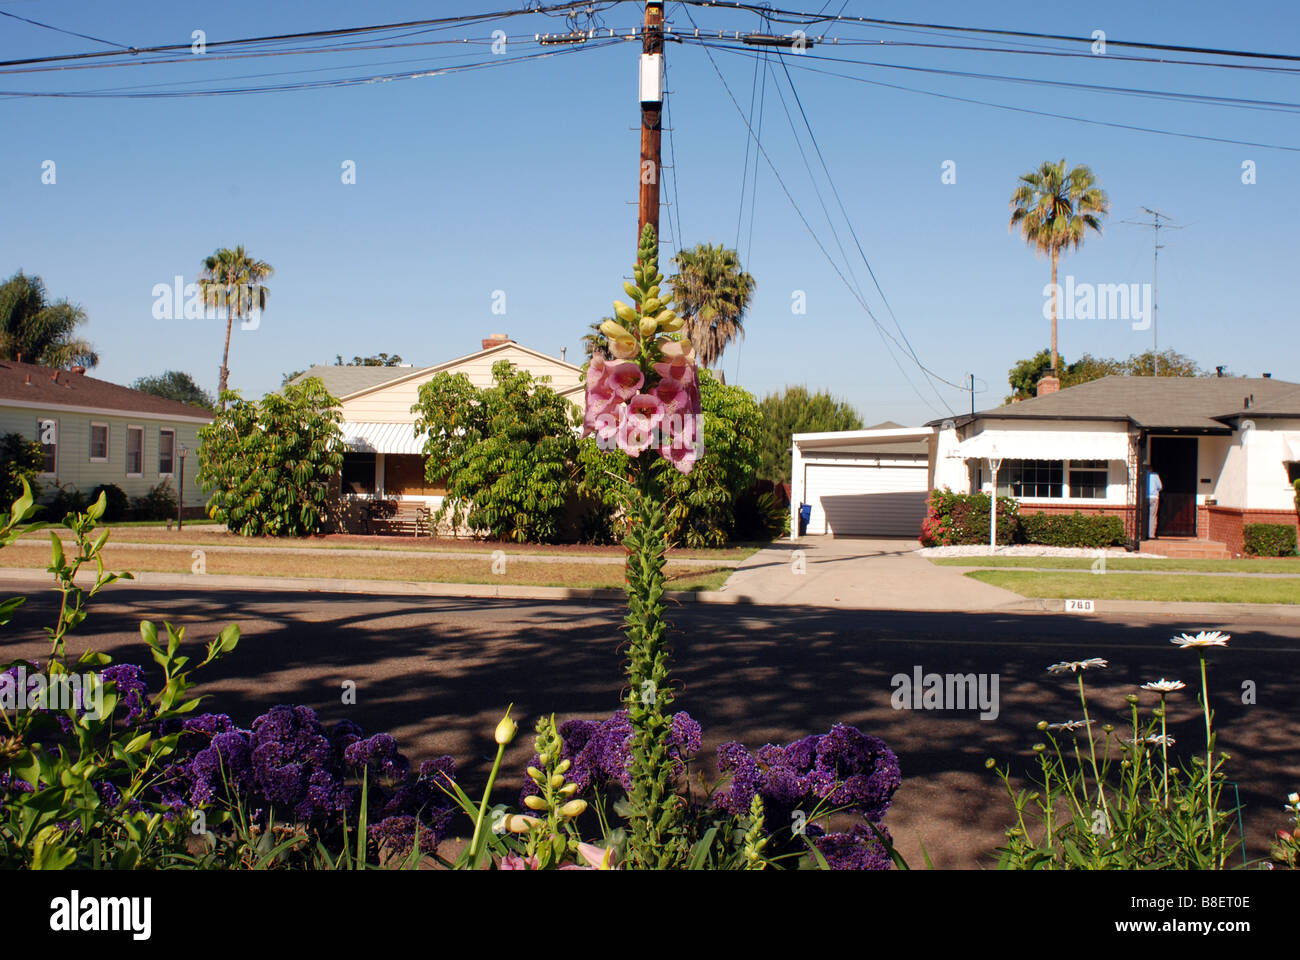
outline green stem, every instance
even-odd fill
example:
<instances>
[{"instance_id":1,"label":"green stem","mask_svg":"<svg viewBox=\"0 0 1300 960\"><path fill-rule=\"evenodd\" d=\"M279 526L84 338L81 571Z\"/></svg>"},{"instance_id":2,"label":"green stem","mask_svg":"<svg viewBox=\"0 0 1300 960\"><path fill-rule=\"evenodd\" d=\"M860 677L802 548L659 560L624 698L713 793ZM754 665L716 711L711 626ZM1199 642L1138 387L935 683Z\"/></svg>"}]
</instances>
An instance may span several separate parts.
<instances>
[{"instance_id":1,"label":"green stem","mask_svg":"<svg viewBox=\"0 0 1300 960\"><path fill-rule=\"evenodd\" d=\"M1208 687L1205 655L1201 654L1200 663L1202 686L1202 699L1205 722L1206 740L1206 774L1207 816L1210 840L1214 841L1214 813L1212 789L1212 767L1213 745L1210 710L1208 702Z\"/></svg>"},{"instance_id":2,"label":"green stem","mask_svg":"<svg viewBox=\"0 0 1300 960\"><path fill-rule=\"evenodd\" d=\"M470 861L471 865L475 862L480 852L482 843L485 839L483 831L489 801L503 758L505 750L505 744L499 744L496 757L488 779L475 823L475 828L470 847L471 856Z\"/></svg>"}]
</instances>

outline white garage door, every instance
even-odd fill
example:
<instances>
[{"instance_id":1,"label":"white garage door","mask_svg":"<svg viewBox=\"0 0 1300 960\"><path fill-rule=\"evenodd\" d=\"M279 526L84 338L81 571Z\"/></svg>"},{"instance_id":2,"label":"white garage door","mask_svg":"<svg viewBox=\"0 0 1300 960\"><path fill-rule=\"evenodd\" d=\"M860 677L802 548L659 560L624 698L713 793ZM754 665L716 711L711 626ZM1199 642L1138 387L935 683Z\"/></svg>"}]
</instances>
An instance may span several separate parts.
<instances>
[{"instance_id":1,"label":"white garage door","mask_svg":"<svg viewBox=\"0 0 1300 960\"><path fill-rule=\"evenodd\" d=\"M928 491L927 457L918 456L913 459L897 458L860 464L806 464L805 482L806 500L812 507L807 533L845 536L918 537L925 514Z\"/></svg>"}]
</instances>

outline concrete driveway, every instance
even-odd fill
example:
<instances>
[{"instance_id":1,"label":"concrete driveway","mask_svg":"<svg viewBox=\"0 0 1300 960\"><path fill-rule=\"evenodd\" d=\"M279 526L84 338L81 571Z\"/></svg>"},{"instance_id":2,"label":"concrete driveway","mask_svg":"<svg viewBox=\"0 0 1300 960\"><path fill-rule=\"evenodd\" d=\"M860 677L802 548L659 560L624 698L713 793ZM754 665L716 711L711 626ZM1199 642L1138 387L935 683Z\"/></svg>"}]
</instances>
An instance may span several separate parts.
<instances>
[{"instance_id":1,"label":"concrete driveway","mask_svg":"<svg viewBox=\"0 0 1300 960\"><path fill-rule=\"evenodd\" d=\"M797 541L780 541L759 551L741 564L718 593L729 594L756 604L788 604L867 609L934 611L972 611L1011 610L1041 606L1014 593L966 577L956 568L936 566L918 555L919 541L908 539L837 538L830 536L806 536Z\"/></svg>"}]
</instances>

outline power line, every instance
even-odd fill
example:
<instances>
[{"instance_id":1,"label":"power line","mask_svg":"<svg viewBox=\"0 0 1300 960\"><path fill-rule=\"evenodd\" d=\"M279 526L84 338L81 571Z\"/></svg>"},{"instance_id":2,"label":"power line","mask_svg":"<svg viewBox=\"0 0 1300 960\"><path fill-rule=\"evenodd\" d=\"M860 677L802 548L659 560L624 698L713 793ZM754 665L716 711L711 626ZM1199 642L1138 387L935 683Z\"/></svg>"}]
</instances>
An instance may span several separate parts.
<instances>
[{"instance_id":1,"label":"power line","mask_svg":"<svg viewBox=\"0 0 1300 960\"><path fill-rule=\"evenodd\" d=\"M808 66L795 62L795 68L877 86L959 102L990 107L1038 116L1165 136L1291 152L1300 152L1300 147L1190 133L1063 114L966 97L876 80L845 73ZM702 40L697 42L706 49L716 49L742 56L755 56L751 49L710 43Z\"/></svg>"},{"instance_id":2,"label":"power line","mask_svg":"<svg viewBox=\"0 0 1300 960\"><path fill-rule=\"evenodd\" d=\"M251 44L336 37L416 27L480 23L540 13L546 13L592 6L591 0L573 0L569 2L530 9L516 9L392 23L291 33L206 42L205 47L209 49ZM122 55L123 48L132 55L173 52L191 49L191 44L182 43L142 47L121 47L113 51L102 51L0 61L0 67L57 62Z\"/></svg>"},{"instance_id":3,"label":"power line","mask_svg":"<svg viewBox=\"0 0 1300 960\"><path fill-rule=\"evenodd\" d=\"M123 45L115 42L102 39L91 35L80 33L62 28L0 10L0 16L6 17L33 25L41 28L111 46L121 49L128 49Z\"/></svg>"},{"instance_id":4,"label":"power line","mask_svg":"<svg viewBox=\"0 0 1300 960\"><path fill-rule=\"evenodd\" d=\"M573 54L581 51L601 49L624 42L621 38L559 48L550 48L532 53L513 56L493 56L487 60L430 69L295 83L247 87L218 88L192 91L164 91L133 93L102 91L40 92L0 91L0 97L68 99L179 99L197 97L258 94L354 86L433 77Z\"/></svg>"},{"instance_id":5,"label":"power line","mask_svg":"<svg viewBox=\"0 0 1300 960\"><path fill-rule=\"evenodd\" d=\"M1273 111L1300 112L1300 102L1252 99L1139 88L1122 87L1000 74L989 74L943 68L891 63L842 57L835 57L803 51L796 54L801 60L812 60L954 77L964 79L974 79L1039 86L1066 88L1098 93L1132 96L1219 106L1226 106ZM683 42L712 45L716 49L750 52L750 47L724 43L707 38L682 37Z\"/></svg>"},{"instance_id":6,"label":"power line","mask_svg":"<svg viewBox=\"0 0 1300 960\"><path fill-rule=\"evenodd\" d=\"M1005 29L916 22L864 17L827 17L817 14L773 8L769 6L719 0L681 0L686 4L713 8L763 11L769 19L792 18L780 21L807 24L826 22L854 23L993 35L1093 44L1094 38ZM1106 46L1245 58L1300 62L1300 55L1278 54L1262 52L1148 42L1105 39Z\"/></svg>"},{"instance_id":7,"label":"power line","mask_svg":"<svg viewBox=\"0 0 1300 960\"><path fill-rule=\"evenodd\" d=\"M818 248L853 296L858 300L871 319L886 348L887 352L906 382L919 399L936 414L940 412L920 393L888 345L882 326L871 313L869 306L860 298L829 253L795 200L767 151L760 142L755 141L756 148L768 165L795 212ZM705 52L724 89L747 128L750 136L754 137L754 131L750 126L740 105L707 46ZM686 8L687 15L694 25L694 18Z\"/></svg>"}]
</instances>

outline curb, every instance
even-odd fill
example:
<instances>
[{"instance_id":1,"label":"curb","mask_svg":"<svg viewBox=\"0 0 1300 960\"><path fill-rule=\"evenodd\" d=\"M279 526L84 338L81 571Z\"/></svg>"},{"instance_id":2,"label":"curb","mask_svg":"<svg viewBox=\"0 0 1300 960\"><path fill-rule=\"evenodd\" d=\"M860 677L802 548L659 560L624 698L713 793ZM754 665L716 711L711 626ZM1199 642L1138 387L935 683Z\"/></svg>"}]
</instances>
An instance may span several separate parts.
<instances>
[{"instance_id":1,"label":"curb","mask_svg":"<svg viewBox=\"0 0 1300 960\"><path fill-rule=\"evenodd\" d=\"M579 600L606 603L622 603L626 596L621 589L449 583L352 579L326 579L142 572L129 581L119 581L104 589L140 587L177 587L278 592L330 593L353 595L532 600ZM1237 620L1250 619L1300 621L1300 605L1204 603L1177 603L1140 601L1096 600L1093 614L1067 614L1085 619L1137 614L1181 620L1193 617L1215 620ZM757 596L723 591L666 591L665 596L670 602L730 605L776 606L795 608L872 611L885 611L899 609L879 606L861 607L847 603L825 606L765 601ZM902 611L898 612L993 614L1038 614L1065 615L1065 600L1027 598L982 610L967 609ZM47 570L33 568L0 568L0 582L25 583L50 580Z\"/></svg>"}]
</instances>

